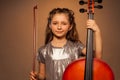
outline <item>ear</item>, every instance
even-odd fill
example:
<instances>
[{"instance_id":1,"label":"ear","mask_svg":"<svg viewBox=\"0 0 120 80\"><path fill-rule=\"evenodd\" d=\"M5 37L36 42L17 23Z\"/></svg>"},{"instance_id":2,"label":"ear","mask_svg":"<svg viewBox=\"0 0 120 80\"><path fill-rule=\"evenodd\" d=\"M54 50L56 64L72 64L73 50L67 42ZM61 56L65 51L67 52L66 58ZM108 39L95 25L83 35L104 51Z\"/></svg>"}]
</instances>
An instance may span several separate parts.
<instances>
[{"instance_id":1,"label":"ear","mask_svg":"<svg viewBox=\"0 0 120 80\"><path fill-rule=\"evenodd\" d=\"M69 32L73 27L72 24L69 28Z\"/></svg>"},{"instance_id":2,"label":"ear","mask_svg":"<svg viewBox=\"0 0 120 80\"><path fill-rule=\"evenodd\" d=\"M51 24L49 24L49 28L51 29Z\"/></svg>"}]
</instances>

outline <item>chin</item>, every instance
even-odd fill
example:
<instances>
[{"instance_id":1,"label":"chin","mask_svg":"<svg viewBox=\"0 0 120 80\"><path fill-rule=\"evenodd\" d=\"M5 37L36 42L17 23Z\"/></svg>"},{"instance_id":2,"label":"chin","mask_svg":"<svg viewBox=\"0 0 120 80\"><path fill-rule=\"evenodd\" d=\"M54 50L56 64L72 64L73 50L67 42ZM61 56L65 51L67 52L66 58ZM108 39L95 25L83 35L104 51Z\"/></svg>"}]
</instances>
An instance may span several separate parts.
<instances>
[{"instance_id":1,"label":"chin","mask_svg":"<svg viewBox=\"0 0 120 80\"><path fill-rule=\"evenodd\" d=\"M57 35L54 37L60 38L64 38L66 36L62 35Z\"/></svg>"}]
</instances>

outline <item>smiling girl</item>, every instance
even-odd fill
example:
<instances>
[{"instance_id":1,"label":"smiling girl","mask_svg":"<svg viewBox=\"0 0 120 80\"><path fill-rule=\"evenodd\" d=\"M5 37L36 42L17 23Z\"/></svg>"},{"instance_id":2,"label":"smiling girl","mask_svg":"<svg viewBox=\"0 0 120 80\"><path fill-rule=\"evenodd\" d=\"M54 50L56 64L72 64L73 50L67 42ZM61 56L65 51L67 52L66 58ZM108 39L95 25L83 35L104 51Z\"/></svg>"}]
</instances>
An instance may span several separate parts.
<instances>
[{"instance_id":1,"label":"smiling girl","mask_svg":"<svg viewBox=\"0 0 120 80\"><path fill-rule=\"evenodd\" d=\"M79 40L78 33L76 29L76 24L74 18L74 13L73 11L68 9L69 8L54 8L49 14L48 21L46 29L45 45L39 48L38 53L39 51L38 57L39 67L39 71L37 72L31 72L30 75L30 80L62 80L62 76L67 65L71 63L72 61L76 60L82 56L82 55L86 55L86 46ZM95 53L94 53L96 58L101 58L102 50L102 45L101 34L100 30L98 26L94 20L87 20L87 24L86 22L87 28L91 28L94 31L95 35Z\"/></svg>"}]
</instances>

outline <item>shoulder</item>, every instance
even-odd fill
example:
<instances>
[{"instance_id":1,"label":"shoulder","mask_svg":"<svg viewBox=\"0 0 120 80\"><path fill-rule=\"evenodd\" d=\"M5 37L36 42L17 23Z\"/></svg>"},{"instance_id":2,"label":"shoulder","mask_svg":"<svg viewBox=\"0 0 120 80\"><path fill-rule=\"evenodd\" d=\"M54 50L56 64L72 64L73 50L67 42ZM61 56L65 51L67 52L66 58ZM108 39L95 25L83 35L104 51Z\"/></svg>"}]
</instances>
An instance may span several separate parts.
<instances>
[{"instance_id":1,"label":"shoulder","mask_svg":"<svg viewBox=\"0 0 120 80\"><path fill-rule=\"evenodd\" d=\"M74 41L68 41L68 44L75 46L85 45L81 42L79 41L72 42Z\"/></svg>"},{"instance_id":2,"label":"shoulder","mask_svg":"<svg viewBox=\"0 0 120 80\"><path fill-rule=\"evenodd\" d=\"M46 50L49 46L50 44L49 43L45 45L39 47L38 52L41 53L46 52Z\"/></svg>"},{"instance_id":3,"label":"shoulder","mask_svg":"<svg viewBox=\"0 0 120 80\"><path fill-rule=\"evenodd\" d=\"M77 41L73 42L74 41L68 41L68 43L71 47L72 46L76 48L80 48L83 49L85 47L83 43L81 41Z\"/></svg>"},{"instance_id":4,"label":"shoulder","mask_svg":"<svg viewBox=\"0 0 120 80\"><path fill-rule=\"evenodd\" d=\"M38 52L40 52L46 49L44 48L47 46L44 45L39 47Z\"/></svg>"}]
</instances>

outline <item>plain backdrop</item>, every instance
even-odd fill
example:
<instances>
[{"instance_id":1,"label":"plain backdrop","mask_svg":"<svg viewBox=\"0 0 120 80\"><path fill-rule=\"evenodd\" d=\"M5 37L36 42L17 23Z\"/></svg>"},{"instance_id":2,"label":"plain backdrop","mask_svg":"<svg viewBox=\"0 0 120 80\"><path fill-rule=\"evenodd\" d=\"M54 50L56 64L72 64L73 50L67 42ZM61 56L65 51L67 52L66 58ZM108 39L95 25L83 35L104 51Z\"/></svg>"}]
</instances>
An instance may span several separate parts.
<instances>
[{"instance_id":1,"label":"plain backdrop","mask_svg":"<svg viewBox=\"0 0 120 80\"><path fill-rule=\"evenodd\" d=\"M29 80L29 73L32 69L33 53L33 8L36 4L38 7L38 9L36 9L36 15L37 35L36 41L37 41L36 45L37 49L44 44L44 40L45 36L44 34L48 15L49 11L54 8L59 7L66 7L73 10L75 13L75 20L77 25L77 29L81 40L85 45L86 41L86 27L87 13L82 14L78 12L80 8L87 8L87 4L83 6L79 5L79 0L0 0L0 80ZM119 64L120 56L120 29L120 14L120 4L119 6L120 0L103 0L102 6L103 4L104 8L100 10L96 9L95 10L95 14L94 16L96 21L100 28L102 33L103 45L103 55L102 59L110 66L113 71L115 76L115 80L120 80L120 62Z\"/></svg>"}]
</instances>

